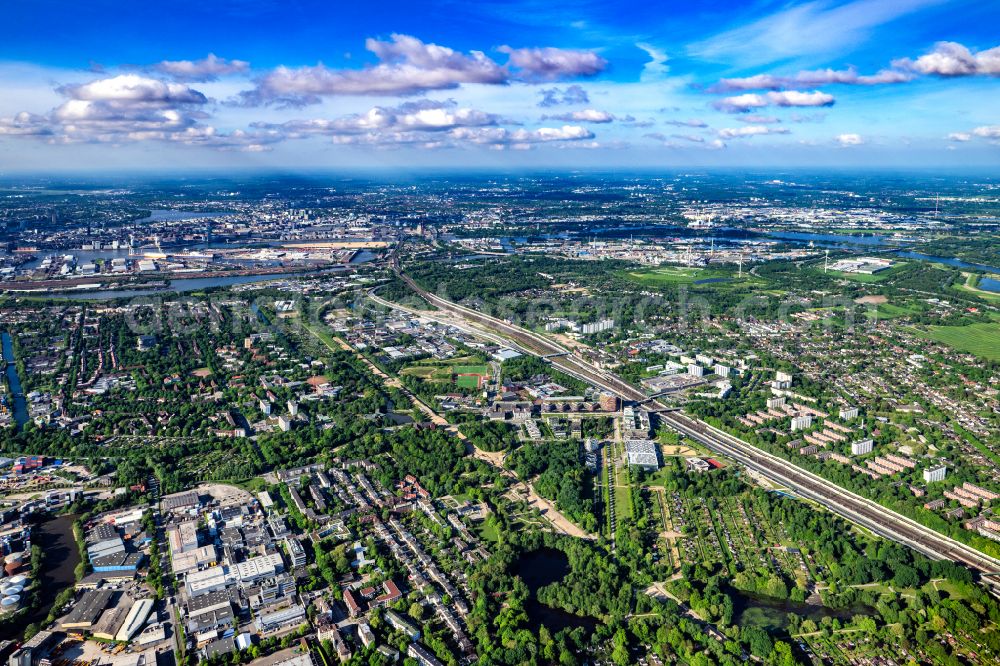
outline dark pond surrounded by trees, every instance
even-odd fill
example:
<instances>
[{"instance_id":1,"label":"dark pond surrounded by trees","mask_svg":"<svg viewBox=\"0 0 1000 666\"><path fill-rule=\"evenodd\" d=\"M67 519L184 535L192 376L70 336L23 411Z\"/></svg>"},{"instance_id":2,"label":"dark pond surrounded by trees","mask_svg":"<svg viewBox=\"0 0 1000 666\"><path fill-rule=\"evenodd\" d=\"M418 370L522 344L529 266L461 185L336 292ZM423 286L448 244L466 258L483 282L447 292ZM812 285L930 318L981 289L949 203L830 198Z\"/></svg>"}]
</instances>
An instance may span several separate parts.
<instances>
[{"instance_id":1,"label":"dark pond surrounded by trees","mask_svg":"<svg viewBox=\"0 0 1000 666\"><path fill-rule=\"evenodd\" d=\"M843 608L832 608L820 605L781 599L742 591L732 588L727 588L723 590L733 601L733 621L736 626L750 625L780 632L788 627L788 613L796 615L803 619L810 619L818 624L826 617L847 621L857 615L871 615L874 610L864 605L858 604Z\"/></svg>"},{"instance_id":2,"label":"dark pond surrounded by trees","mask_svg":"<svg viewBox=\"0 0 1000 666\"><path fill-rule=\"evenodd\" d=\"M581 627L591 633L596 627L599 621L591 617L575 615L560 609L545 605L537 601L537 591L544 586L560 582L570 571L568 558L565 553L555 548L543 547L534 551L521 555L515 564L513 573L521 578L531 593L525 604L525 610L532 625L536 627L544 624L553 634L565 629Z\"/></svg>"}]
</instances>

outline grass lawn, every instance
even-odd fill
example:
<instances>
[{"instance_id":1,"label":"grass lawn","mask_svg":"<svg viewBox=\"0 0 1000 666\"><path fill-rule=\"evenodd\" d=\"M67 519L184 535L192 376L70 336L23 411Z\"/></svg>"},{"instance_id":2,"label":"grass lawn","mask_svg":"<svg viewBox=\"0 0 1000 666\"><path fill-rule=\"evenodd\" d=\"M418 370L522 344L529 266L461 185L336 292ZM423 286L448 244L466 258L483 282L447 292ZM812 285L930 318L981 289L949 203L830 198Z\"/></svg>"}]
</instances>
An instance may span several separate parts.
<instances>
[{"instance_id":1,"label":"grass lawn","mask_svg":"<svg viewBox=\"0 0 1000 666\"><path fill-rule=\"evenodd\" d=\"M686 284L694 284L702 280L723 279L730 278L734 273L730 270L673 266L664 266L658 268L636 271L626 271L622 273L624 278L649 286L656 286Z\"/></svg>"},{"instance_id":2,"label":"grass lawn","mask_svg":"<svg viewBox=\"0 0 1000 666\"><path fill-rule=\"evenodd\" d=\"M400 374L414 376L427 380L431 379L434 375L438 372L439 368L432 366L410 366L403 368L400 372Z\"/></svg>"},{"instance_id":3,"label":"grass lawn","mask_svg":"<svg viewBox=\"0 0 1000 666\"><path fill-rule=\"evenodd\" d=\"M495 542L499 542L499 535L495 527L487 521L484 521L475 526L475 530L480 538L487 541Z\"/></svg>"},{"instance_id":4,"label":"grass lawn","mask_svg":"<svg viewBox=\"0 0 1000 666\"><path fill-rule=\"evenodd\" d=\"M916 332L920 336L981 357L992 360L1000 360L1000 322L974 324L963 326L931 326L925 331L921 330Z\"/></svg>"},{"instance_id":5,"label":"grass lawn","mask_svg":"<svg viewBox=\"0 0 1000 666\"><path fill-rule=\"evenodd\" d=\"M468 374L489 375L490 373L489 368L485 365L480 364L478 365L454 365L450 367L453 373L460 374Z\"/></svg>"},{"instance_id":6,"label":"grass lawn","mask_svg":"<svg viewBox=\"0 0 1000 666\"><path fill-rule=\"evenodd\" d=\"M879 319L891 319L903 316L918 314L924 311L922 307L915 304L903 305L887 303L877 305L877 315ZM874 317L875 310L870 312L866 311L864 316Z\"/></svg>"},{"instance_id":7,"label":"grass lawn","mask_svg":"<svg viewBox=\"0 0 1000 666\"><path fill-rule=\"evenodd\" d=\"M615 493L615 502L616 518L619 519L629 517L631 517L631 502L630 491L627 487L614 487Z\"/></svg>"},{"instance_id":8,"label":"grass lawn","mask_svg":"<svg viewBox=\"0 0 1000 666\"><path fill-rule=\"evenodd\" d=\"M472 389L478 389L480 385L480 379L479 375L461 375L456 377L455 382L456 385L461 388Z\"/></svg>"}]
</instances>

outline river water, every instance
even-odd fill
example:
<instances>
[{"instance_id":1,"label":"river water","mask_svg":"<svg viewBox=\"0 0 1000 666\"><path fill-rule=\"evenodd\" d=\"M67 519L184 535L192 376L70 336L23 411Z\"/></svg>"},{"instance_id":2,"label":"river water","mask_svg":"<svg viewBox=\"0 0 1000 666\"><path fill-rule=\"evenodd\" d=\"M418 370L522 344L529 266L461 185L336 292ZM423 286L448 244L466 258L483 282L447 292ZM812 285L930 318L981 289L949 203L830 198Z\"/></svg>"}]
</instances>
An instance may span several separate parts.
<instances>
[{"instance_id":1,"label":"river water","mask_svg":"<svg viewBox=\"0 0 1000 666\"><path fill-rule=\"evenodd\" d=\"M899 241L880 236L849 235L843 234L831 234L800 232L773 231L766 234L771 237L792 242L807 243L815 243L816 245L836 247L852 246L881 247L892 245L897 245Z\"/></svg>"},{"instance_id":2,"label":"river water","mask_svg":"<svg viewBox=\"0 0 1000 666\"><path fill-rule=\"evenodd\" d=\"M150 216L135 221L134 224L138 224L148 222L181 221L197 219L205 219L223 217L232 214L223 211L209 212L192 212L170 209L152 209Z\"/></svg>"},{"instance_id":3,"label":"river water","mask_svg":"<svg viewBox=\"0 0 1000 666\"><path fill-rule=\"evenodd\" d=\"M824 246L828 244L838 247L861 246L876 248L898 245L901 241L879 236L851 236L832 234L823 234L791 232L768 232L769 236L799 243L813 242L818 245ZM897 250L892 253L900 257L943 264L952 267L996 274L1000 274L1000 267L976 263L967 262L953 257L943 257L906 250ZM991 291L1000 291L997 280L988 279L980 282L980 288ZM982 282L988 282L985 287Z\"/></svg>"},{"instance_id":4,"label":"river water","mask_svg":"<svg viewBox=\"0 0 1000 666\"><path fill-rule=\"evenodd\" d=\"M0 335L0 342L2 342L2 352L10 399L12 403L12 411L14 420L18 427L22 426L27 422L29 417L25 398L19 376L16 368L12 340L10 332L4 331Z\"/></svg>"},{"instance_id":5,"label":"river water","mask_svg":"<svg viewBox=\"0 0 1000 666\"><path fill-rule=\"evenodd\" d=\"M992 273L1000 274L1000 268L987 265L967 262L954 258L941 257L914 252L906 251L900 251L895 253L898 256L914 259L939 263L958 268L963 268Z\"/></svg>"},{"instance_id":6,"label":"river water","mask_svg":"<svg viewBox=\"0 0 1000 666\"><path fill-rule=\"evenodd\" d=\"M44 622L60 592L67 587L75 584L75 569L80 561L80 555L73 534L73 525L76 515L63 515L49 518L37 526L32 538L42 549L45 556L40 580L36 581L40 597L40 606L33 612L20 617L17 621L8 627L10 635L4 638L22 637L28 625L35 622Z\"/></svg>"}]
</instances>

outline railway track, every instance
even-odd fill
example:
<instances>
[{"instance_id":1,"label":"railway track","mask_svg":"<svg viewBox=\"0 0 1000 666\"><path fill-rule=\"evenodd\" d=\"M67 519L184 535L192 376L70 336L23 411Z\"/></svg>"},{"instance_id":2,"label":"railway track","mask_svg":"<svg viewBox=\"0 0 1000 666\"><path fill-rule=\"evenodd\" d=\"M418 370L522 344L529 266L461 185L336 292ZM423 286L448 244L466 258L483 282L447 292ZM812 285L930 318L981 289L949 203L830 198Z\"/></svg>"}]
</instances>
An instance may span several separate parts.
<instances>
[{"instance_id":1,"label":"railway track","mask_svg":"<svg viewBox=\"0 0 1000 666\"><path fill-rule=\"evenodd\" d=\"M996 560L966 545L936 533L929 535L926 528L906 517L888 510L872 501L849 492L788 462L759 450L729 435L681 414L669 413L660 417L674 429L781 483L801 496L817 501L836 513L885 537L909 546L933 559L949 559L963 564L983 574L998 571ZM996 582L991 579L984 579L985 583L995 586Z\"/></svg>"},{"instance_id":2,"label":"railway track","mask_svg":"<svg viewBox=\"0 0 1000 666\"><path fill-rule=\"evenodd\" d=\"M787 461L694 418L673 411L613 374L596 368L576 356L569 350L540 335L505 321L438 297L425 290L399 269L398 262L394 260L393 268L397 275L426 301L441 309L508 339L521 351L544 357L559 370L616 394L624 399L644 404L653 411L660 412L660 417L667 425L714 451L733 459L802 496L820 503L832 511L880 535L908 546L934 559L947 559L961 563L982 574L990 574L1000 571L1000 561L964 544L923 526L913 520L836 485ZM985 576L982 581L991 587L995 595L1000 590L1000 581Z\"/></svg>"}]
</instances>

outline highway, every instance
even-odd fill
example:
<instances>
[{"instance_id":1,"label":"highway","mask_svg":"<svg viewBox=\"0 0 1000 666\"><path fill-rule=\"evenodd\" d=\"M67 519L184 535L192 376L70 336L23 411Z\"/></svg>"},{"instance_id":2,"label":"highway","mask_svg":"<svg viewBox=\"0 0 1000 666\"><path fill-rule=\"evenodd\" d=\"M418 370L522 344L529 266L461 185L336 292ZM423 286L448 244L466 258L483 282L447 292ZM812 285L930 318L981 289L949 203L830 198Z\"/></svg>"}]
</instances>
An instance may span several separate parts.
<instances>
[{"instance_id":1,"label":"highway","mask_svg":"<svg viewBox=\"0 0 1000 666\"><path fill-rule=\"evenodd\" d=\"M665 424L709 449L736 461L803 497L817 502L834 512L880 535L906 545L934 559L947 559L961 563L981 574L1000 572L1000 561L973 548L924 526L873 501L846 490L814 474L699 420L672 410L612 373L597 368L546 337L499 319L443 299L428 292L400 270L398 261L394 259L393 268L397 275L430 304L475 326L494 340L498 337L517 350L544 357L560 370L628 400L644 404L652 411L658 412ZM982 582L991 586L996 595L1000 582L987 576ZM421 316L435 315L421 312Z\"/></svg>"}]
</instances>

